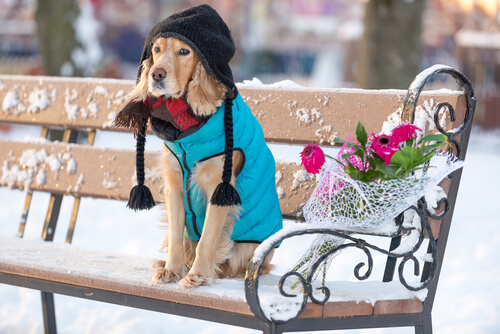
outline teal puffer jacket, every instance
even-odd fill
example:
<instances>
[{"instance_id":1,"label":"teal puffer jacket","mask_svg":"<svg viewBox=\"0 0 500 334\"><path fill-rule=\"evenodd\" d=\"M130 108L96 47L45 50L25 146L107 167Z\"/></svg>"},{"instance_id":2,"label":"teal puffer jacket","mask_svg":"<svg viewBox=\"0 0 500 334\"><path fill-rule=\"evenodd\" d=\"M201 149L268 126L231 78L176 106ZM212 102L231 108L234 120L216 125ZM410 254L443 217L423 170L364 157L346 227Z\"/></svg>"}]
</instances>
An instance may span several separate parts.
<instances>
[{"instance_id":1,"label":"teal puffer jacket","mask_svg":"<svg viewBox=\"0 0 500 334\"><path fill-rule=\"evenodd\" d=\"M242 200L240 217L235 223L231 237L236 242L255 242L259 243L282 228L282 218L275 186L275 163L272 155L264 140L263 132L260 125L239 94L233 101L233 118L234 150L238 150L244 154L244 164L236 180L236 188ZM170 151L176 156L183 171L184 203L186 211L186 221L185 236L193 241L199 241L204 225L207 202L209 199L190 182L191 174L195 165L200 162L216 156L224 154L224 103L206 122L193 133L173 139L173 136L161 132L153 125L153 129L158 137L162 139Z\"/></svg>"}]
</instances>

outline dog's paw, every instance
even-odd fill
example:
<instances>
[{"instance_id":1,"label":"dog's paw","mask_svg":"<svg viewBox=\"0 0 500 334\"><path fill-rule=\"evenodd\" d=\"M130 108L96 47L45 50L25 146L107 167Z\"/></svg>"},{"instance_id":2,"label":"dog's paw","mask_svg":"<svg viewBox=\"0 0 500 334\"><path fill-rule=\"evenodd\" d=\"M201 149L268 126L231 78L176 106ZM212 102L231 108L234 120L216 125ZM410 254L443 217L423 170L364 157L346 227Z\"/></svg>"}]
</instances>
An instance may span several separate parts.
<instances>
[{"instance_id":1,"label":"dog's paw","mask_svg":"<svg viewBox=\"0 0 500 334\"><path fill-rule=\"evenodd\" d=\"M193 274L188 274L188 275L183 278L183 279L179 281L178 286L183 289L189 289L201 286L207 285L211 285L214 281L214 279L206 276L205 275Z\"/></svg>"},{"instance_id":2,"label":"dog's paw","mask_svg":"<svg viewBox=\"0 0 500 334\"><path fill-rule=\"evenodd\" d=\"M158 284L163 283L171 283L178 282L182 277L182 275L174 271L164 268L157 268L154 273L152 279L153 282Z\"/></svg>"},{"instance_id":3,"label":"dog's paw","mask_svg":"<svg viewBox=\"0 0 500 334\"><path fill-rule=\"evenodd\" d=\"M166 261L162 260L153 260L151 263L150 268L152 269L165 268L166 264Z\"/></svg>"}]
</instances>

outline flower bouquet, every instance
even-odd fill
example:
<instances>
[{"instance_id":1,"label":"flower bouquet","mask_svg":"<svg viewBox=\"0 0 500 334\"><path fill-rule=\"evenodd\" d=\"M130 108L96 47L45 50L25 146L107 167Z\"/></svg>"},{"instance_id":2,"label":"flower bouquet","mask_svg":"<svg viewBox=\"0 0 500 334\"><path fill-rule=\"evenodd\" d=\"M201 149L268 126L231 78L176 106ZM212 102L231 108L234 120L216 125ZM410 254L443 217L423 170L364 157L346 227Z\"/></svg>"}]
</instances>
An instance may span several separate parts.
<instances>
[{"instance_id":1,"label":"flower bouquet","mask_svg":"<svg viewBox=\"0 0 500 334\"><path fill-rule=\"evenodd\" d=\"M315 173L322 171L320 181L303 209L304 217L307 223L332 226L347 233L380 229L414 204L431 189L435 188L440 181L449 174L463 165L461 161L439 149L446 145L447 139L445 135L437 134L422 135L422 130L407 122L403 122L392 130L389 134L372 134L368 136L363 125L358 123L356 131L356 139L349 135L347 141L335 140L343 144L336 159L324 154L318 146L309 143L301 153L302 163L308 172ZM318 236L293 270L308 277L312 264L316 259L342 244L344 238L328 236ZM325 271L330 262L331 258L325 262ZM325 165L325 157L331 158Z\"/></svg>"}]
</instances>

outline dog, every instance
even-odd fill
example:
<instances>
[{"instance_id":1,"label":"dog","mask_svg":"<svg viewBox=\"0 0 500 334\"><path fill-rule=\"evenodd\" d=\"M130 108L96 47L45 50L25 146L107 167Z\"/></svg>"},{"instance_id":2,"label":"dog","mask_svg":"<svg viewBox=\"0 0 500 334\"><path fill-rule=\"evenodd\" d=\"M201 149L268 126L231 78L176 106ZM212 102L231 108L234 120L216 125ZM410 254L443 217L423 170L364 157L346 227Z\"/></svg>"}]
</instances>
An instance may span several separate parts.
<instances>
[{"instance_id":1,"label":"dog","mask_svg":"<svg viewBox=\"0 0 500 334\"><path fill-rule=\"evenodd\" d=\"M168 232L163 240L161 248L167 250L167 261L158 261L153 264L155 270L152 280L156 283L164 283L179 282L179 287L188 288L211 284L216 277L244 277L247 268L257 244L249 243L234 243L230 237L233 225L239 214L239 206L224 207L208 205L204 229L200 241L194 242L183 236L185 225L185 210L183 200L182 171L177 158L164 145L162 158L166 217ZM227 90L222 84L207 74L197 56L187 44L175 38L158 38L153 45L152 57L142 62L142 75L131 96L132 100L145 100L148 96L178 98L185 96L188 104L196 116L203 117L212 115L221 105ZM203 162L194 169L191 178L206 198L210 198L219 182L223 167L223 157L219 156ZM243 157L239 151L235 151L233 158L233 173L231 183L235 185L237 171L242 167ZM261 274L269 273L273 267L270 263L273 256L274 249L264 263Z\"/></svg>"},{"instance_id":2,"label":"dog","mask_svg":"<svg viewBox=\"0 0 500 334\"><path fill-rule=\"evenodd\" d=\"M216 277L243 277L257 245L282 227L282 218L274 180L275 164L271 153L265 143L262 128L237 91L229 64L235 49L229 29L216 11L207 5L200 5L171 16L154 26L146 40L139 68L136 86L129 95L130 102L119 114L114 122L119 126L127 126L136 130L137 142L137 169L138 185L132 190L128 206L135 210L153 207L154 201L150 192L144 185L144 154L145 132L148 122L156 136L164 141L162 159L167 232L163 239L161 250L166 250L166 260L153 262L154 273L152 279L156 283L177 283L180 288L192 288L213 283ZM261 270L262 274L270 273L274 249L266 259Z\"/></svg>"}]
</instances>

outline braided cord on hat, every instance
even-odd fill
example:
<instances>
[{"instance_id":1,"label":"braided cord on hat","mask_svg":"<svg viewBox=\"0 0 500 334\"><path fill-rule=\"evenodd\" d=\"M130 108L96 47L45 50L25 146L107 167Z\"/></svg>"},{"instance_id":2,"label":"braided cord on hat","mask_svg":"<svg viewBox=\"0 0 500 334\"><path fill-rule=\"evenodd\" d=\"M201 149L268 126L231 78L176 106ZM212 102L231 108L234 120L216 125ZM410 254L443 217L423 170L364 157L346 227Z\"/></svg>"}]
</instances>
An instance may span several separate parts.
<instances>
[{"instance_id":1,"label":"braided cord on hat","mask_svg":"<svg viewBox=\"0 0 500 334\"><path fill-rule=\"evenodd\" d=\"M137 133L136 152L137 150L136 157L136 169L137 181L139 185L143 185L145 181L145 177L144 154L146 138L145 139L146 132L146 128L147 127L143 126L140 132Z\"/></svg>"},{"instance_id":2,"label":"braided cord on hat","mask_svg":"<svg viewBox=\"0 0 500 334\"><path fill-rule=\"evenodd\" d=\"M211 199L211 204L219 206L232 206L241 204L241 200L237 191L230 183L232 175L233 163L233 146L234 142L233 137L233 127L232 110L233 100L232 98L228 98L225 105L224 120L225 144L224 166L223 167L222 182L217 186Z\"/></svg>"},{"instance_id":3,"label":"braided cord on hat","mask_svg":"<svg viewBox=\"0 0 500 334\"><path fill-rule=\"evenodd\" d=\"M142 126L142 130L137 132L136 149L136 170L137 180L138 184L132 188L127 206L127 207L136 211L139 210L150 209L155 206L155 202L151 192L149 188L144 185L145 179L145 175L144 154L146 137L147 124Z\"/></svg>"}]
</instances>

